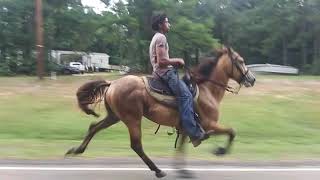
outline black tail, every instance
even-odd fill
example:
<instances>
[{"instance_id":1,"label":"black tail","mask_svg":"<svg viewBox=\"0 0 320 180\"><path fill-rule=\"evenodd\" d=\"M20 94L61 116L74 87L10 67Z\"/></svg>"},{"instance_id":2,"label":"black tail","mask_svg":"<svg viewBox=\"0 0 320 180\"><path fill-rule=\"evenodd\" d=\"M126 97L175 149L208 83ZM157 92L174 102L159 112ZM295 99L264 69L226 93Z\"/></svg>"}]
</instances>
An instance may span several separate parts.
<instances>
[{"instance_id":1,"label":"black tail","mask_svg":"<svg viewBox=\"0 0 320 180\"><path fill-rule=\"evenodd\" d=\"M81 86L78 90L76 95L77 95L78 104L81 110L85 112L86 114L90 115L94 115L95 117L99 117L99 116L94 110L89 108L89 105L92 104L96 104L100 102L104 99L104 96L109 87L111 83L111 82L106 81L102 80L95 80L97 81L92 81L85 84Z\"/></svg>"}]
</instances>

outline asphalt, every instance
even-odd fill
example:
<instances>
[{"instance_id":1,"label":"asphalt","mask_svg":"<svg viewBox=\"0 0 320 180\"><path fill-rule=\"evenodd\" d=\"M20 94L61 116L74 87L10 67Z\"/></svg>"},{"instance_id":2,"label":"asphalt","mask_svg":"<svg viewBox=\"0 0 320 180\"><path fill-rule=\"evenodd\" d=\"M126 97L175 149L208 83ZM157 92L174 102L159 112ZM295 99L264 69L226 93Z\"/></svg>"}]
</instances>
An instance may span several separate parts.
<instances>
[{"instance_id":1,"label":"asphalt","mask_svg":"<svg viewBox=\"0 0 320 180\"><path fill-rule=\"evenodd\" d=\"M6 159L0 160L0 180L136 180L144 180L157 179L154 173L149 170L139 158L116 158L94 159L78 159L70 158L68 159L42 160L16 160ZM311 180L320 180L320 161L313 160L303 161L261 161L257 162L231 161L222 161L188 160L186 168L193 175L192 179L211 180L215 179L224 180L302 180L306 179ZM166 177L162 178L163 180L180 179L187 179L182 178L173 164L173 159L153 159L160 169L167 173Z\"/></svg>"}]
</instances>

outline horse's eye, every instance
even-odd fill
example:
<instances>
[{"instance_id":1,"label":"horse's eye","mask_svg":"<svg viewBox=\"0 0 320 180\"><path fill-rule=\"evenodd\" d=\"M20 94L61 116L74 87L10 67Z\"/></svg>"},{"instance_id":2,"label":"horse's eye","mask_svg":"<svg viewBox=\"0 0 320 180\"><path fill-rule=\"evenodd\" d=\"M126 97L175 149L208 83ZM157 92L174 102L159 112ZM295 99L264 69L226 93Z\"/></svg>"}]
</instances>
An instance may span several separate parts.
<instances>
[{"instance_id":1,"label":"horse's eye","mask_svg":"<svg viewBox=\"0 0 320 180\"><path fill-rule=\"evenodd\" d=\"M244 64L244 62L243 58L242 58L238 56L237 58L236 56L236 60L241 64Z\"/></svg>"}]
</instances>

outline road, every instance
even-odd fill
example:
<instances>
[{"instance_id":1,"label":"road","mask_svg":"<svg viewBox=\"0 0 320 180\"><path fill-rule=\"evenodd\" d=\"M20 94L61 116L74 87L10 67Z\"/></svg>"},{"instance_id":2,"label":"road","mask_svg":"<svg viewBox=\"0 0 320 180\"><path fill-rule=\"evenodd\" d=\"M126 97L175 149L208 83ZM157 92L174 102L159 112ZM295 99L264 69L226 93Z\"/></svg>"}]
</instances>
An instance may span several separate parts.
<instances>
[{"instance_id":1,"label":"road","mask_svg":"<svg viewBox=\"0 0 320 180\"><path fill-rule=\"evenodd\" d=\"M148 180L157 179L153 172L149 171L139 159L121 159L109 158L107 159L90 160L80 159L43 160L0 160L0 179L3 180ZM271 180L302 180L306 179L311 180L320 180L320 162L316 161L298 162L299 161L281 162L225 162L201 161L193 160L187 162L187 168L195 177L191 179L208 180ZM185 179L178 176L176 169L171 165L173 161L166 159L157 159L153 161L168 174L162 180Z\"/></svg>"}]
</instances>

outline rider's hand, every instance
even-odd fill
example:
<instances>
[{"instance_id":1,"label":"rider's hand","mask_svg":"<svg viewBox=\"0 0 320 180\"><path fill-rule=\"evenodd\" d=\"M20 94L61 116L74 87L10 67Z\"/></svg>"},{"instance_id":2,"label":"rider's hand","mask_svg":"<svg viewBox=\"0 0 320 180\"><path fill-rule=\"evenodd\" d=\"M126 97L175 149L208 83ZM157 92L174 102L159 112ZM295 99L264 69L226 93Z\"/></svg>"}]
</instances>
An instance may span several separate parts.
<instances>
[{"instance_id":1,"label":"rider's hand","mask_svg":"<svg viewBox=\"0 0 320 180\"><path fill-rule=\"evenodd\" d=\"M184 60L182 58L181 60L181 64L180 62L181 66L182 66L186 65L185 64Z\"/></svg>"},{"instance_id":2,"label":"rider's hand","mask_svg":"<svg viewBox=\"0 0 320 180\"><path fill-rule=\"evenodd\" d=\"M183 67L185 64L184 60L179 58L178 61L177 65L180 67Z\"/></svg>"}]
</instances>

